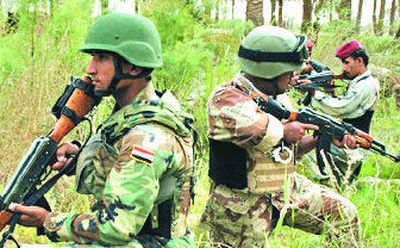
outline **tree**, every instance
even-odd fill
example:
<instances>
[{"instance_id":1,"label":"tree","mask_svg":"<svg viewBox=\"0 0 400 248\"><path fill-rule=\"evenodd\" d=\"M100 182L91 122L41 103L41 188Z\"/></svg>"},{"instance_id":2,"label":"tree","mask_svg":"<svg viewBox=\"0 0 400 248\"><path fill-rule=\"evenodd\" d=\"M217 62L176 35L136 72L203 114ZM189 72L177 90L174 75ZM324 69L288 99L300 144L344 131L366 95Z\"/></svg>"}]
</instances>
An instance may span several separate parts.
<instances>
[{"instance_id":1,"label":"tree","mask_svg":"<svg viewBox=\"0 0 400 248\"><path fill-rule=\"evenodd\" d=\"M337 12L339 16L339 19L344 20L351 20L351 0L341 0L338 6L337 7Z\"/></svg>"},{"instance_id":2,"label":"tree","mask_svg":"<svg viewBox=\"0 0 400 248\"><path fill-rule=\"evenodd\" d=\"M234 19L234 15L235 5L235 0L232 0L231 5L232 3L231 7L232 6L231 14L232 18L232 21Z\"/></svg>"},{"instance_id":3,"label":"tree","mask_svg":"<svg viewBox=\"0 0 400 248\"><path fill-rule=\"evenodd\" d=\"M372 17L373 21L373 28L375 35L377 32L377 18L376 14L377 6L377 0L374 0L373 15Z\"/></svg>"},{"instance_id":4,"label":"tree","mask_svg":"<svg viewBox=\"0 0 400 248\"><path fill-rule=\"evenodd\" d=\"M381 4L380 9L378 22L377 29L377 33L375 34L379 35L382 35L383 33L383 27L385 15L385 12L386 0L381 0Z\"/></svg>"},{"instance_id":5,"label":"tree","mask_svg":"<svg viewBox=\"0 0 400 248\"><path fill-rule=\"evenodd\" d=\"M278 0L278 25L279 27L283 27L283 0Z\"/></svg>"},{"instance_id":6,"label":"tree","mask_svg":"<svg viewBox=\"0 0 400 248\"><path fill-rule=\"evenodd\" d=\"M397 0L392 0L390 15L390 19L389 34L392 35L394 34L394 26L396 11L397 8L396 3Z\"/></svg>"},{"instance_id":7,"label":"tree","mask_svg":"<svg viewBox=\"0 0 400 248\"><path fill-rule=\"evenodd\" d=\"M396 39L400 40L400 25L398 29L398 30L395 36Z\"/></svg>"},{"instance_id":8,"label":"tree","mask_svg":"<svg viewBox=\"0 0 400 248\"><path fill-rule=\"evenodd\" d=\"M216 10L215 20L218 21L219 19L220 5L220 0L216 0L215 5L215 12Z\"/></svg>"},{"instance_id":9,"label":"tree","mask_svg":"<svg viewBox=\"0 0 400 248\"><path fill-rule=\"evenodd\" d=\"M255 26L259 26L264 24L263 11L263 0L249 0L247 1L246 12L246 20L249 20L253 22Z\"/></svg>"},{"instance_id":10,"label":"tree","mask_svg":"<svg viewBox=\"0 0 400 248\"><path fill-rule=\"evenodd\" d=\"M270 0L271 6L271 13L270 17L271 15L270 24L272 25L276 25L277 22L275 12L276 14L276 0Z\"/></svg>"},{"instance_id":11,"label":"tree","mask_svg":"<svg viewBox=\"0 0 400 248\"><path fill-rule=\"evenodd\" d=\"M321 11L324 4L324 0L314 1L315 7L315 11L314 11L316 19L315 20L312 25L313 29L313 35L309 37L315 42L316 42L318 38L318 34L321 26L319 22L320 18L320 11Z\"/></svg>"},{"instance_id":12,"label":"tree","mask_svg":"<svg viewBox=\"0 0 400 248\"><path fill-rule=\"evenodd\" d=\"M361 22L362 12L363 4L363 0L359 0L358 10L357 14L356 23L356 30L358 34L360 31Z\"/></svg>"},{"instance_id":13,"label":"tree","mask_svg":"<svg viewBox=\"0 0 400 248\"><path fill-rule=\"evenodd\" d=\"M303 3L303 14L301 28L301 32L307 34L309 36L312 30L312 13L313 9L312 0L304 0Z\"/></svg>"}]
</instances>

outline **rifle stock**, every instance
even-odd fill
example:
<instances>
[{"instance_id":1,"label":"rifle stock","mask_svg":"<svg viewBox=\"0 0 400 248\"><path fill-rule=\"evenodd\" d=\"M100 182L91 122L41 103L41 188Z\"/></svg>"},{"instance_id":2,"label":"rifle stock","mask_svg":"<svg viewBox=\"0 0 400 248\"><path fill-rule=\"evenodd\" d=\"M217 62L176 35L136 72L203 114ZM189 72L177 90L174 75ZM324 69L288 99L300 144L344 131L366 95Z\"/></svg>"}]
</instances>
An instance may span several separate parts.
<instances>
[{"instance_id":1,"label":"rifle stock","mask_svg":"<svg viewBox=\"0 0 400 248\"><path fill-rule=\"evenodd\" d=\"M58 145L65 136L79 123L66 112L60 111L59 117L54 126L48 135L36 138L33 142L30 147L21 160L15 172L7 183L0 196L0 233L13 217L13 213L7 210L9 204L13 202L29 205L35 203L34 200L28 198L38 192L37 186L42 183L41 180L46 171L55 158ZM67 96L65 106L75 114L75 117L80 118L87 114L101 100L94 96L93 89L90 78L86 77L81 80L73 77L71 84L74 88L71 95ZM3 247L5 238L1 242L0 247ZM65 93L67 89L57 102L63 97L65 98ZM26 204L27 199L33 202ZM79 87L75 86L79 83ZM73 85L78 80L79 82Z\"/></svg>"},{"instance_id":2,"label":"rifle stock","mask_svg":"<svg viewBox=\"0 0 400 248\"><path fill-rule=\"evenodd\" d=\"M4 210L0 212L0 231L1 231L5 228L7 224L11 219L13 215L12 213L6 210Z\"/></svg>"}]
</instances>

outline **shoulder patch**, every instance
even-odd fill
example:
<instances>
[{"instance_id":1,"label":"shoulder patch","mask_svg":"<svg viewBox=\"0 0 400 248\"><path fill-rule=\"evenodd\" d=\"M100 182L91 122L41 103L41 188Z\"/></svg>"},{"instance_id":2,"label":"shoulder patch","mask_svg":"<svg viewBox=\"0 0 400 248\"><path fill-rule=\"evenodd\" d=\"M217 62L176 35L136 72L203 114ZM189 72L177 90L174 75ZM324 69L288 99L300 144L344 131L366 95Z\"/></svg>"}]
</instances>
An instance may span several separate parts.
<instances>
[{"instance_id":1,"label":"shoulder patch","mask_svg":"<svg viewBox=\"0 0 400 248\"><path fill-rule=\"evenodd\" d=\"M151 164L153 161L155 153L150 150L140 146L136 145L134 145L131 153L131 157L137 161L142 162L149 164Z\"/></svg>"}]
</instances>

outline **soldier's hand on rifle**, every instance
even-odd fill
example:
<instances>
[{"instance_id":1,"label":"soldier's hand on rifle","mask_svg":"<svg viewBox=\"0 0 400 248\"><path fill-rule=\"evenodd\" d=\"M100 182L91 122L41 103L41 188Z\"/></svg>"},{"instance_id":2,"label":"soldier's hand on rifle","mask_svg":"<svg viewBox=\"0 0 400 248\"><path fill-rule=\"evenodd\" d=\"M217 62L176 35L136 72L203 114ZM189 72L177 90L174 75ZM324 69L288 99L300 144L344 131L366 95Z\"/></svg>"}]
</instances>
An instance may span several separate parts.
<instances>
[{"instance_id":1,"label":"soldier's hand on rifle","mask_svg":"<svg viewBox=\"0 0 400 248\"><path fill-rule=\"evenodd\" d=\"M77 154L79 150L79 148L77 145L69 143L64 143L58 147L56 154L56 157L57 161L50 167L55 170L60 170L66 166L73 158L73 156Z\"/></svg>"},{"instance_id":2,"label":"soldier's hand on rifle","mask_svg":"<svg viewBox=\"0 0 400 248\"><path fill-rule=\"evenodd\" d=\"M336 146L340 148L343 148L354 149L358 148L358 143L357 145L356 139L353 135L349 134L346 134L341 141L337 139L333 139L332 143Z\"/></svg>"},{"instance_id":3,"label":"soldier's hand on rifle","mask_svg":"<svg viewBox=\"0 0 400 248\"><path fill-rule=\"evenodd\" d=\"M308 130L318 130L319 128L318 126L311 124L306 124L296 121L292 121L294 122L289 122L285 124L284 125L284 132L283 139L288 143L294 143L301 140L304 135L305 135L307 129Z\"/></svg>"},{"instance_id":4,"label":"soldier's hand on rifle","mask_svg":"<svg viewBox=\"0 0 400 248\"><path fill-rule=\"evenodd\" d=\"M14 212L18 212L22 214L19 219L18 223L25 226L32 227L38 227L43 226L44 222L50 212L41 207L35 206L24 206L20 204L15 203L11 203L9 206L9 210L13 211Z\"/></svg>"}]
</instances>

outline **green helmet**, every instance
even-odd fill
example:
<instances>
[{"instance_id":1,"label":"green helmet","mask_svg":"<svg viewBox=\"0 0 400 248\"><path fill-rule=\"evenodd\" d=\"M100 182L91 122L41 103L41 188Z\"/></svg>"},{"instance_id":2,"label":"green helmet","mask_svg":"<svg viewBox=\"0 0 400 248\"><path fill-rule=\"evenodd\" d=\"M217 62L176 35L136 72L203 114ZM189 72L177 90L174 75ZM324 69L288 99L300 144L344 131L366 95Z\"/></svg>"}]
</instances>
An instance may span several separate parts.
<instances>
[{"instance_id":1,"label":"green helmet","mask_svg":"<svg viewBox=\"0 0 400 248\"><path fill-rule=\"evenodd\" d=\"M304 60L308 58L308 54L306 46L306 36L296 36L285 28L261 26L253 29L243 40L238 53L240 65L243 71L253 76L267 79L271 79L290 71L294 71L299 69L302 67Z\"/></svg>"},{"instance_id":2,"label":"green helmet","mask_svg":"<svg viewBox=\"0 0 400 248\"><path fill-rule=\"evenodd\" d=\"M162 66L161 43L159 34L155 26L151 20L142 16L119 13L112 13L101 17L93 24L89 31L85 42L83 46L80 50L84 52L90 52L94 50L106 51L113 52L117 54L128 61L128 62L137 66L149 68L158 68Z\"/></svg>"}]
</instances>

